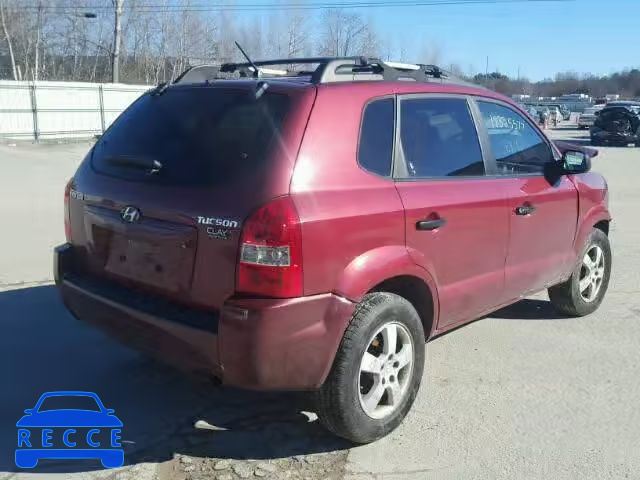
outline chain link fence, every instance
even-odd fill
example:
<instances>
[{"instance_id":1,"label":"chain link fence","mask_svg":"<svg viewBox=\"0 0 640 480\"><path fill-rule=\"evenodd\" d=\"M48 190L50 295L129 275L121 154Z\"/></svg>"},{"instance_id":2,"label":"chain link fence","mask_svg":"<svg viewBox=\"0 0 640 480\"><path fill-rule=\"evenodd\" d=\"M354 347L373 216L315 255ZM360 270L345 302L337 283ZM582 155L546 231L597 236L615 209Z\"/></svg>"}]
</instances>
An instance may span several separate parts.
<instances>
[{"instance_id":1,"label":"chain link fence","mask_svg":"<svg viewBox=\"0 0 640 480\"><path fill-rule=\"evenodd\" d=\"M103 133L121 112L150 87L145 85L104 84L73 82L56 82L40 81L36 82L0 81L0 141L13 140L27 140L38 141L48 139L81 138Z\"/></svg>"}]
</instances>

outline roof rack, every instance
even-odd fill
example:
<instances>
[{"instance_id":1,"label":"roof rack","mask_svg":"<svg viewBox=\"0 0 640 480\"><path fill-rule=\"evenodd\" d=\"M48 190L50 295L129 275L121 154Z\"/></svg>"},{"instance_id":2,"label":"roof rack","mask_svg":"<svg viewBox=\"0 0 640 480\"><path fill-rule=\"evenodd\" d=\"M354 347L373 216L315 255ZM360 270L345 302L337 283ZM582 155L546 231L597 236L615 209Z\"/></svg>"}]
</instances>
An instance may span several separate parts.
<instances>
[{"instance_id":1,"label":"roof rack","mask_svg":"<svg viewBox=\"0 0 640 480\"><path fill-rule=\"evenodd\" d=\"M416 64L388 61L360 56L352 57L316 57L277 59L258 61L250 63L225 63L219 66L207 65L196 66L184 72L174 83L201 83L223 78L246 77L254 78L275 77L290 77L309 76L311 83L318 84L337 82L367 80L436 82L473 85L456 77L435 65ZM312 69L300 69L293 66L315 65ZM280 66L278 69L261 67Z\"/></svg>"}]
</instances>

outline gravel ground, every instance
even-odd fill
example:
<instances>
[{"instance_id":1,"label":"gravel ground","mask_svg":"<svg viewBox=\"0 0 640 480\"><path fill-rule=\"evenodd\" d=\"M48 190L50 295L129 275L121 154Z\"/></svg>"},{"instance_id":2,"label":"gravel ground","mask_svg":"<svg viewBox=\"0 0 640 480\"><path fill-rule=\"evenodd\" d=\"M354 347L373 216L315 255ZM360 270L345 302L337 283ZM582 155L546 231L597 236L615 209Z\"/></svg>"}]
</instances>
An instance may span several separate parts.
<instances>
[{"instance_id":1,"label":"gravel ground","mask_svg":"<svg viewBox=\"0 0 640 480\"><path fill-rule=\"evenodd\" d=\"M218 388L154 362L119 345L98 332L70 318L50 283L51 247L62 241L62 188L89 145L79 144L37 146L21 144L14 147L0 145L0 217L5 223L0 260L0 316L5 329L0 338L0 372L5 384L0 411L0 473L0 478L96 478L166 480L209 479L232 480L241 478L385 480L445 478L512 479L640 478L640 382L640 273L640 224L636 218L640 205L640 148L603 148L593 167L608 178L614 222L611 234L615 261L609 293L600 310L587 318L569 319L556 315L544 295L535 296L428 343L424 382L411 414L397 431L375 444L353 448L325 433L316 423L304 396L293 394L261 394ZM115 470L99 470L95 463L43 463L39 473L14 472L15 423L25 408L31 408L42 392L64 388L94 391L124 422L125 467ZM566 129L553 131L555 137L587 143L583 131Z\"/></svg>"}]
</instances>

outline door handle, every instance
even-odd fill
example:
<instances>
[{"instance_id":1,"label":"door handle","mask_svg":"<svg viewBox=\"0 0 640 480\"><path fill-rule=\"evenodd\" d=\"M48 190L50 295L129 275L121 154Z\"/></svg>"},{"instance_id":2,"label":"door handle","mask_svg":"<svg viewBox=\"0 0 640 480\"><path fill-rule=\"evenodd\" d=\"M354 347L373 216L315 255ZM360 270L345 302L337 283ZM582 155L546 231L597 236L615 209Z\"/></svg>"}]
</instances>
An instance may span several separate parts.
<instances>
[{"instance_id":1,"label":"door handle","mask_svg":"<svg viewBox=\"0 0 640 480\"><path fill-rule=\"evenodd\" d=\"M535 212L536 209L537 208L529 204L523 204L525 205L518 206L515 210L515 214L517 215L524 216L529 215Z\"/></svg>"},{"instance_id":2,"label":"door handle","mask_svg":"<svg viewBox=\"0 0 640 480\"><path fill-rule=\"evenodd\" d=\"M442 218L436 218L438 219L426 220L421 220L416 223L416 230L434 230L443 226L446 224L446 220Z\"/></svg>"}]
</instances>

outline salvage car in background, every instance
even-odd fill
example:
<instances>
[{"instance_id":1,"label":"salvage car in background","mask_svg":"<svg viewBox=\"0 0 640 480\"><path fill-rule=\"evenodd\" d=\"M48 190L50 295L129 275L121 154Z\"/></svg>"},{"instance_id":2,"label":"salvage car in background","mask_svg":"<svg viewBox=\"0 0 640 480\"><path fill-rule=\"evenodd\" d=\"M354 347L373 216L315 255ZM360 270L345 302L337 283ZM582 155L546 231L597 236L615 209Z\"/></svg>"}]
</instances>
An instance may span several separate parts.
<instances>
[{"instance_id":1,"label":"salvage car in background","mask_svg":"<svg viewBox=\"0 0 640 480\"><path fill-rule=\"evenodd\" d=\"M598 113L605 105L597 106L586 108L584 112L579 115L578 122L578 129L585 129L589 128L593 126Z\"/></svg>"},{"instance_id":2,"label":"salvage car in background","mask_svg":"<svg viewBox=\"0 0 640 480\"><path fill-rule=\"evenodd\" d=\"M551 114L550 115L550 119L552 123L554 126L561 122L564 118L562 113L559 107L557 106L551 106L550 109Z\"/></svg>"},{"instance_id":3,"label":"salvage car in background","mask_svg":"<svg viewBox=\"0 0 640 480\"><path fill-rule=\"evenodd\" d=\"M610 104L600 111L590 131L592 145L604 145L608 144L619 145L626 145L633 144L640 147L640 103L629 102L622 104L616 101L614 105Z\"/></svg>"}]
</instances>

